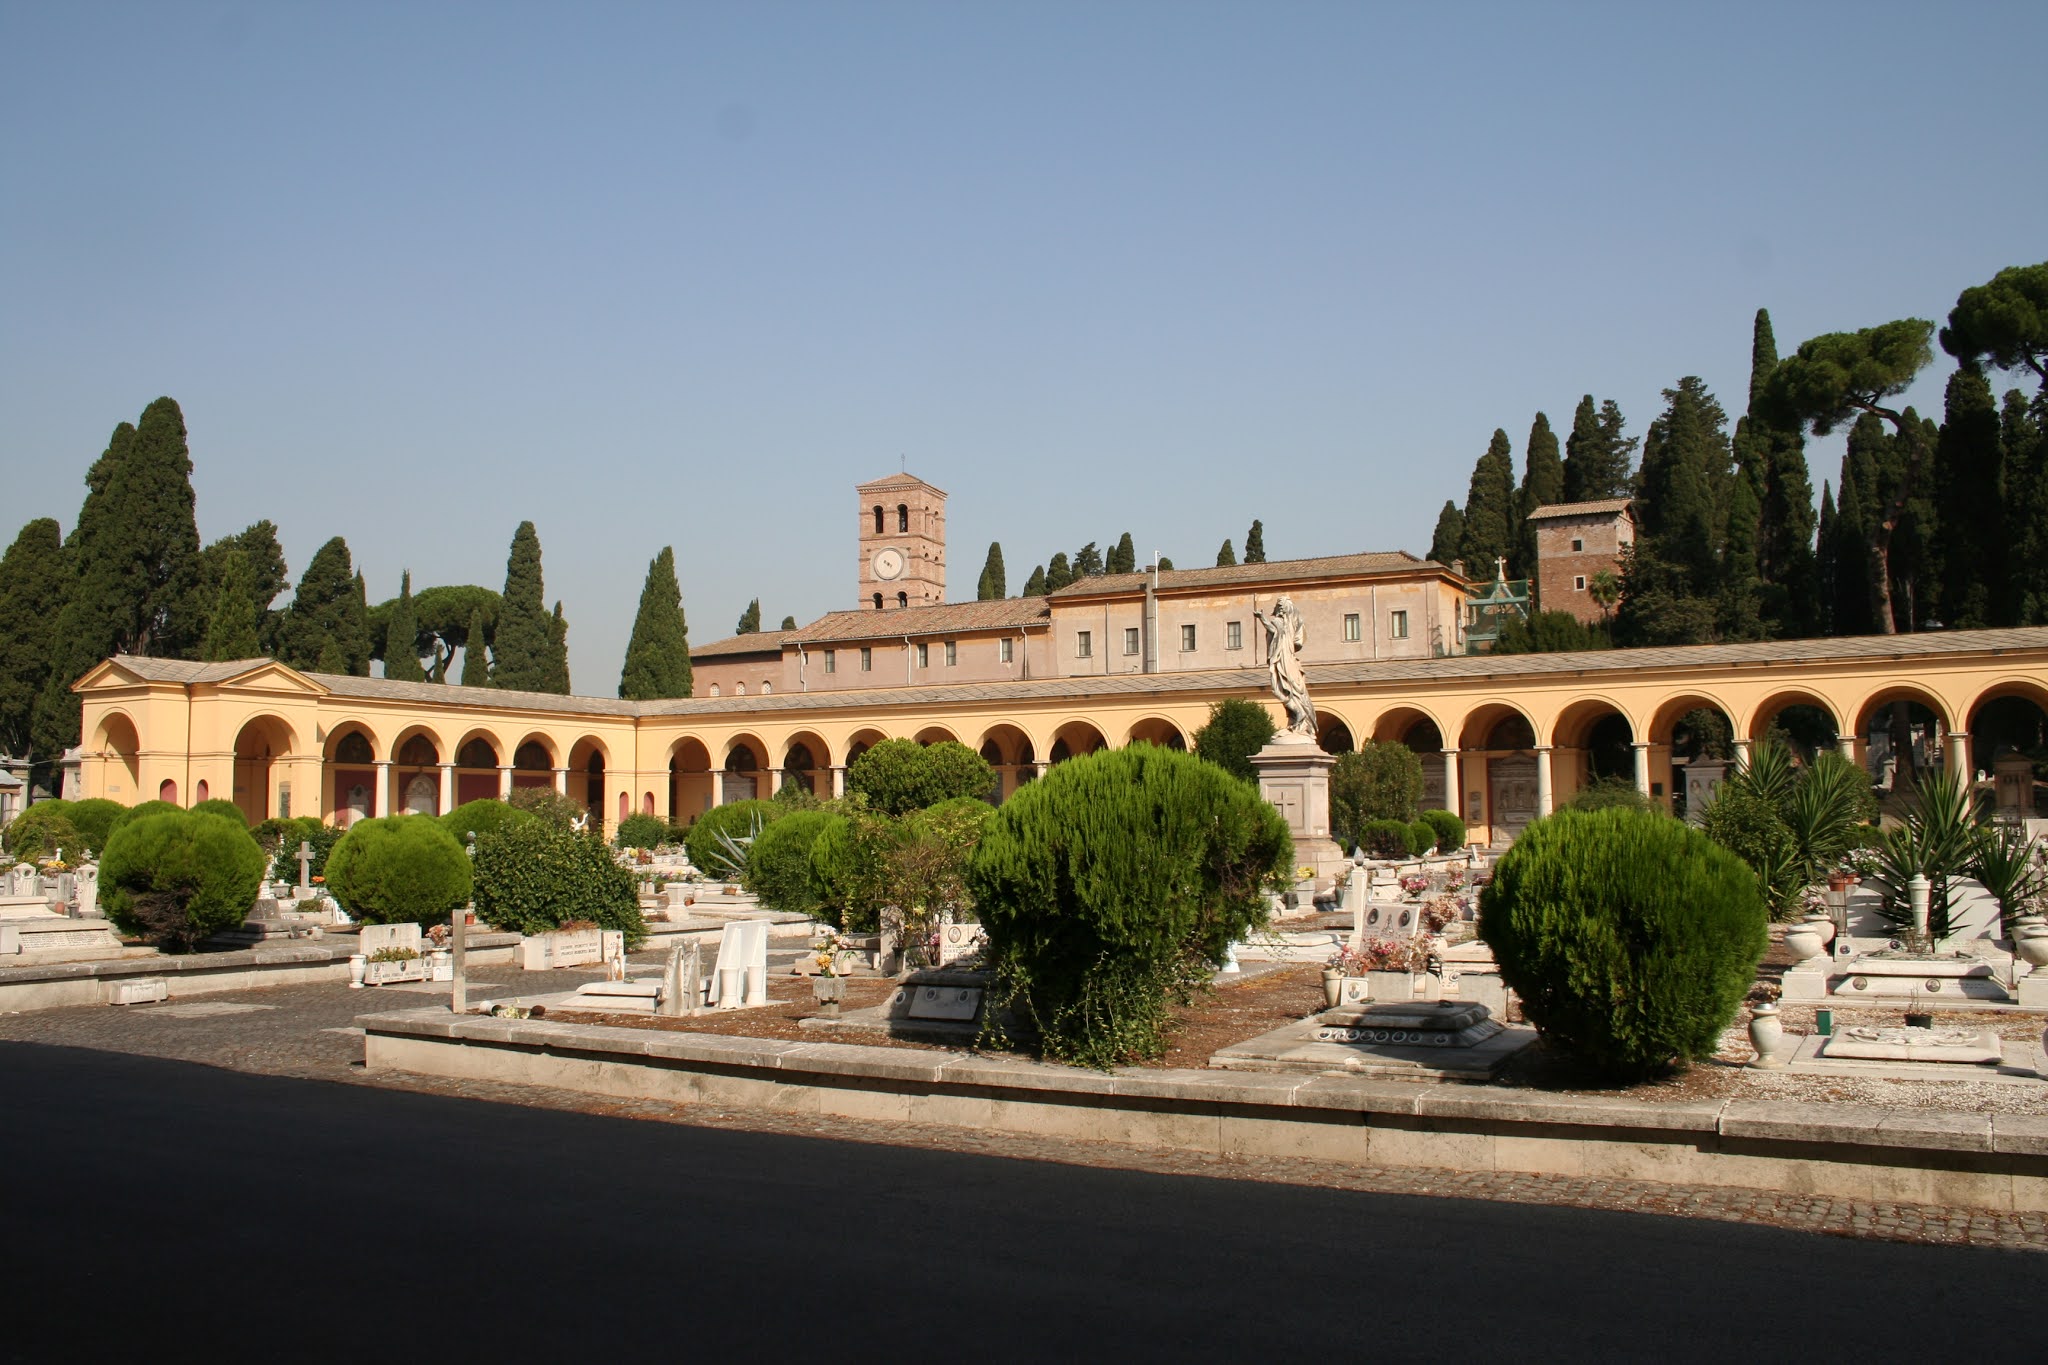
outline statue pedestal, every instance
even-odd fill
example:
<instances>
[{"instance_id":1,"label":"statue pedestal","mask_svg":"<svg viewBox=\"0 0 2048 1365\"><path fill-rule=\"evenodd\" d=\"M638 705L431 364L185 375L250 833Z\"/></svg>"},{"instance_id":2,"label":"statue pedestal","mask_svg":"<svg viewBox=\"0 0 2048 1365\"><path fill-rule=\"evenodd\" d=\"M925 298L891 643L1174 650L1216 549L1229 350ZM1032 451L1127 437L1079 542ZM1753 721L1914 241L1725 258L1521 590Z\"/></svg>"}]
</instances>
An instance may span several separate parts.
<instances>
[{"instance_id":1,"label":"statue pedestal","mask_svg":"<svg viewBox=\"0 0 2048 1365\"><path fill-rule=\"evenodd\" d=\"M1261 795L1283 814L1294 840L1296 866L1313 868L1316 890L1328 890L1347 863L1347 856L1330 835L1329 777L1336 760L1312 740L1297 736L1282 736L1251 756L1250 761L1258 773Z\"/></svg>"}]
</instances>

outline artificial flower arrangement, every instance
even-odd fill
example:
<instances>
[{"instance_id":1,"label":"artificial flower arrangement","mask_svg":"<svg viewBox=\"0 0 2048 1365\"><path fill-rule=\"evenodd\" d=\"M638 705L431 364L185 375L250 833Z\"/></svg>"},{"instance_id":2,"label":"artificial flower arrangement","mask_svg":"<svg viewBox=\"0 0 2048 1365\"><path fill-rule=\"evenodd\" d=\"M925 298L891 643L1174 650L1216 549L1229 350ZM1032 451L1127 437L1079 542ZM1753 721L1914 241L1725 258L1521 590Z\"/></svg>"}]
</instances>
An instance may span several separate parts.
<instances>
[{"instance_id":1,"label":"artificial flower arrangement","mask_svg":"<svg viewBox=\"0 0 2048 1365\"><path fill-rule=\"evenodd\" d=\"M811 950L814 964L818 975L829 976L841 975L837 970L838 954L852 951L856 948L853 940L843 935L834 934L814 943Z\"/></svg>"},{"instance_id":2,"label":"artificial flower arrangement","mask_svg":"<svg viewBox=\"0 0 2048 1365\"><path fill-rule=\"evenodd\" d=\"M1364 940L1360 952L1369 971L1420 972L1427 966L1428 956L1426 945L1420 939L1398 939L1375 936Z\"/></svg>"},{"instance_id":3,"label":"artificial flower arrangement","mask_svg":"<svg viewBox=\"0 0 2048 1365\"><path fill-rule=\"evenodd\" d=\"M1466 875L1464 870L1460 868L1449 871L1446 877L1445 885L1446 891L1455 892L1460 890L1466 885Z\"/></svg>"},{"instance_id":4,"label":"artificial flower arrangement","mask_svg":"<svg viewBox=\"0 0 2048 1365\"><path fill-rule=\"evenodd\" d=\"M1462 917L1464 904L1460 897L1449 894L1442 894L1431 898L1422 905L1421 914L1424 931L1430 934L1441 934L1448 926Z\"/></svg>"},{"instance_id":5,"label":"artificial flower arrangement","mask_svg":"<svg viewBox=\"0 0 2048 1365\"><path fill-rule=\"evenodd\" d=\"M1428 889L1430 880L1426 874L1417 873L1404 876L1399 879L1399 884L1403 892L1411 896L1418 896Z\"/></svg>"}]
</instances>

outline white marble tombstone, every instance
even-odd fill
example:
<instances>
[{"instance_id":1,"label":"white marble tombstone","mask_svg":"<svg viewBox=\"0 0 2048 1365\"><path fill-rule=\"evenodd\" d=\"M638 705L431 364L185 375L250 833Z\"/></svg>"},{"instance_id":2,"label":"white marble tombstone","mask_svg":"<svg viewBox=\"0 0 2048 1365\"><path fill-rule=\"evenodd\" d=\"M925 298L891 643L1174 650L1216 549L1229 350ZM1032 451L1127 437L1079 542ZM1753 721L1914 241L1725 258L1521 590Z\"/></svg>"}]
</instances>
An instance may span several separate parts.
<instances>
[{"instance_id":1,"label":"white marble tombstone","mask_svg":"<svg viewBox=\"0 0 2048 1365\"><path fill-rule=\"evenodd\" d=\"M439 785L433 778L425 774L418 774L407 783L405 794L405 808L408 813L433 815L437 813Z\"/></svg>"},{"instance_id":2,"label":"white marble tombstone","mask_svg":"<svg viewBox=\"0 0 2048 1365\"><path fill-rule=\"evenodd\" d=\"M83 863L76 873L77 914L81 917L97 917L99 913L97 902L97 886L98 870L95 864Z\"/></svg>"}]
</instances>

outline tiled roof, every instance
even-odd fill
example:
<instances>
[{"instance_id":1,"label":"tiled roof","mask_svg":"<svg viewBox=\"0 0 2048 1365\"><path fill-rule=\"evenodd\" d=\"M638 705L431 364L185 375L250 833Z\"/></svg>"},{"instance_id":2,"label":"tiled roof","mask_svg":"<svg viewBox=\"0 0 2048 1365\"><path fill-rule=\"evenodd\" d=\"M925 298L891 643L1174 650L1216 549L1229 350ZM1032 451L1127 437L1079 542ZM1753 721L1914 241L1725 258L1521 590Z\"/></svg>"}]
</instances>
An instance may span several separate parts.
<instances>
[{"instance_id":1,"label":"tiled roof","mask_svg":"<svg viewBox=\"0 0 2048 1365\"><path fill-rule=\"evenodd\" d=\"M691 648L690 653L693 660L760 653L779 654L785 640L798 632L783 630L772 630L733 636Z\"/></svg>"},{"instance_id":2,"label":"tiled roof","mask_svg":"<svg viewBox=\"0 0 2048 1365\"><path fill-rule=\"evenodd\" d=\"M1634 499L1624 497L1540 506L1526 516L1528 520L1541 520L1573 516L1609 514L1628 508Z\"/></svg>"},{"instance_id":3,"label":"tiled roof","mask_svg":"<svg viewBox=\"0 0 2048 1365\"><path fill-rule=\"evenodd\" d=\"M223 681L267 664L271 660L260 658L210 663L123 654L113 656L112 661L125 670L145 680L195 684Z\"/></svg>"},{"instance_id":4,"label":"tiled roof","mask_svg":"<svg viewBox=\"0 0 2048 1365\"><path fill-rule=\"evenodd\" d=\"M1166 570L1159 575L1159 590L1210 588L1356 576L1441 567L1404 551L1379 551L1336 556L1201 568ZM1141 593L1149 572L1087 577L1051 593L1053 600Z\"/></svg>"},{"instance_id":5,"label":"tiled roof","mask_svg":"<svg viewBox=\"0 0 2048 1365\"><path fill-rule=\"evenodd\" d=\"M997 629L1020 629L1046 625L1049 614L1044 597L998 599L871 610L859 609L831 612L797 631L785 633L789 642L810 645L872 639L893 639L908 635L935 635Z\"/></svg>"},{"instance_id":6,"label":"tiled roof","mask_svg":"<svg viewBox=\"0 0 2048 1365\"><path fill-rule=\"evenodd\" d=\"M944 495L936 486L918 477L904 472L856 485L856 491L860 492L891 487L911 487L915 486L928 487Z\"/></svg>"},{"instance_id":7,"label":"tiled roof","mask_svg":"<svg viewBox=\"0 0 2048 1365\"><path fill-rule=\"evenodd\" d=\"M595 715L634 716L638 703L623 699L481 688L426 682L410 682L376 678L310 673L305 674L339 696L509 710L561 712Z\"/></svg>"}]
</instances>

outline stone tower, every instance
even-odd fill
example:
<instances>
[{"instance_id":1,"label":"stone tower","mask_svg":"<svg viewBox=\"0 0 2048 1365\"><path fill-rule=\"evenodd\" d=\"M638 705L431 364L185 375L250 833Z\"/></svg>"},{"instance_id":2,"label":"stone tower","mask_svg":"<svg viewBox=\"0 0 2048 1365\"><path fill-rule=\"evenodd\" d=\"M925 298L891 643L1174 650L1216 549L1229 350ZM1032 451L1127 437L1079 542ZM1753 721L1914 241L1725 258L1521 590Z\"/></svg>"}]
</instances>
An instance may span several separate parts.
<instances>
[{"instance_id":1,"label":"stone tower","mask_svg":"<svg viewBox=\"0 0 2048 1365\"><path fill-rule=\"evenodd\" d=\"M870 609L939 604L945 600L945 493L915 476L899 473L857 486L858 507L859 607Z\"/></svg>"}]
</instances>

